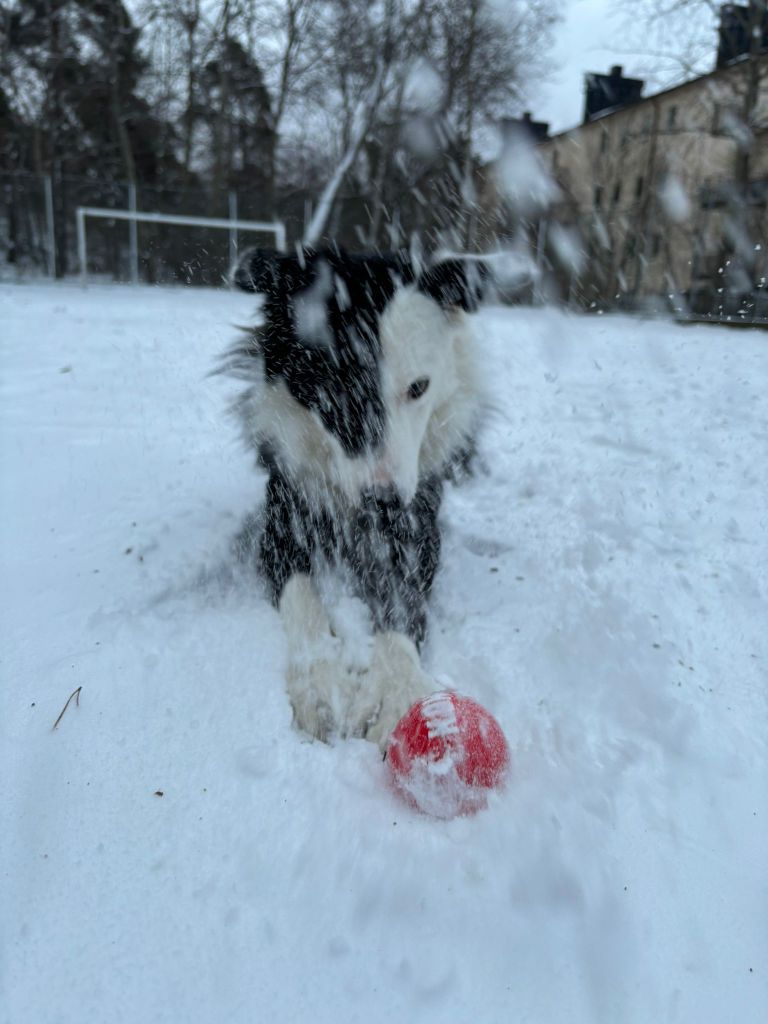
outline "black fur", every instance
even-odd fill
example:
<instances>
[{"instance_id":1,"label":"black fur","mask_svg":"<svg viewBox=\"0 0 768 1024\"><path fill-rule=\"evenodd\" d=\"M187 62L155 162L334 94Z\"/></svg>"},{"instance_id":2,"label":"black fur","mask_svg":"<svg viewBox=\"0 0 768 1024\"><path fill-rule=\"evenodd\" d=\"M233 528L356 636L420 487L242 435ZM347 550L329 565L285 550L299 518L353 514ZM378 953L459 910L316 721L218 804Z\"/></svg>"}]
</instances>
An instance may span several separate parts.
<instances>
[{"instance_id":1,"label":"black fur","mask_svg":"<svg viewBox=\"0 0 768 1024\"><path fill-rule=\"evenodd\" d=\"M437 520L444 482L436 477L422 484L410 506L406 509L396 496L365 495L354 515L349 520L340 520L325 508L312 507L299 489L295 487L278 471L273 471L268 480L263 525L259 548L260 567L266 579L273 602L277 604L285 584L295 572L313 575L326 566L341 570L352 585L354 591L369 607L376 630L392 629L405 633L420 646L426 634L426 602L438 568L440 553L440 533Z\"/></svg>"},{"instance_id":2,"label":"black fur","mask_svg":"<svg viewBox=\"0 0 768 1024\"><path fill-rule=\"evenodd\" d=\"M476 312L483 294L487 271L485 265L480 260L464 261L449 259L439 263L421 275L418 285L419 289L434 299L444 307L456 307L468 312Z\"/></svg>"},{"instance_id":3,"label":"black fur","mask_svg":"<svg viewBox=\"0 0 768 1024\"><path fill-rule=\"evenodd\" d=\"M379 382L378 318L401 284L412 283L446 309L475 310L483 287L484 269L480 263L449 260L418 275L406 254L355 256L334 249L286 256L266 249L247 252L233 278L240 288L264 295L264 326L248 334L246 340L230 352L221 369L250 380L257 368L270 382L282 378L294 399L318 415L326 429L337 437L348 457L377 452L385 424ZM274 603L278 603L286 582L296 573L315 575L326 564L343 571L371 611L376 630L401 630L420 645L426 632L426 601L436 574L440 553L440 534L437 520L445 480L468 454L459 450L443 473L422 481L412 502L406 508L396 495L362 494L358 506L341 517L338 510L310 503L299 481L292 480L278 453L261 443L258 457L269 473L258 558ZM323 345L300 335L302 296L314 287L321 289L325 310ZM243 552L251 547L242 533L238 543Z\"/></svg>"}]
</instances>

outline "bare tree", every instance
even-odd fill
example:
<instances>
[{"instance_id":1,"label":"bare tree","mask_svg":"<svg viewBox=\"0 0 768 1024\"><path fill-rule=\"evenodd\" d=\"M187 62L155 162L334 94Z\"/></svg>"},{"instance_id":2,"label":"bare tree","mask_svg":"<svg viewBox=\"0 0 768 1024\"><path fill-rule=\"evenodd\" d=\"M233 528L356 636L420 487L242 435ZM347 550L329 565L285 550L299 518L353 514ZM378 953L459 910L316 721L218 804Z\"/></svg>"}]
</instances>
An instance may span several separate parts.
<instances>
[{"instance_id":1,"label":"bare tree","mask_svg":"<svg viewBox=\"0 0 768 1024\"><path fill-rule=\"evenodd\" d=\"M328 217L343 180L347 180L365 203L368 225L361 225L360 237L372 245L401 213L406 221L421 207L443 205L446 221L462 220L465 226L455 241L471 243L475 160L473 154L483 131L501 114L520 104L525 77L541 62L541 45L555 20L552 0L500 4L482 0L326 0L314 25L314 46L319 56L308 79L315 85L307 93L319 117L325 116L336 158L323 194L321 214L312 219L312 238L322 229L320 221ZM425 77L429 79L428 98L413 99ZM411 189L420 198L413 202L407 194Z\"/></svg>"},{"instance_id":2,"label":"bare tree","mask_svg":"<svg viewBox=\"0 0 768 1024\"><path fill-rule=\"evenodd\" d=\"M243 17L249 52L257 58L268 82L273 99L272 115L274 131L279 134L285 114L304 94L308 80L322 56L312 44L323 4L318 0L244 0Z\"/></svg>"},{"instance_id":3,"label":"bare tree","mask_svg":"<svg viewBox=\"0 0 768 1024\"><path fill-rule=\"evenodd\" d=\"M211 54L215 39L211 24L206 17L202 0L146 0L142 7L142 13L147 30L145 44L149 49L154 69L162 72L162 93L166 100L169 115L181 125L181 161L185 187L189 185L193 172L195 136L200 114L199 93L200 75Z\"/></svg>"},{"instance_id":4,"label":"bare tree","mask_svg":"<svg viewBox=\"0 0 768 1024\"><path fill-rule=\"evenodd\" d=\"M365 166L357 168L357 187L367 195L373 228L367 234L369 242L375 241L382 215L384 176L388 167L381 143L382 133L392 139L386 127L400 123L408 67L418 53L414 43L424 25L425 1L410 3L405 0L384 0L380 3L368 3L357 0L333 0L325 6L324 16L318 23L315 45L326 58L316 62L316 93L325 107L332 106L338 119L337 162L322 192L305 235L305 244L315 244L325 229L341 184L351 171L367 143Z\"/></svg>"}]
</instances>

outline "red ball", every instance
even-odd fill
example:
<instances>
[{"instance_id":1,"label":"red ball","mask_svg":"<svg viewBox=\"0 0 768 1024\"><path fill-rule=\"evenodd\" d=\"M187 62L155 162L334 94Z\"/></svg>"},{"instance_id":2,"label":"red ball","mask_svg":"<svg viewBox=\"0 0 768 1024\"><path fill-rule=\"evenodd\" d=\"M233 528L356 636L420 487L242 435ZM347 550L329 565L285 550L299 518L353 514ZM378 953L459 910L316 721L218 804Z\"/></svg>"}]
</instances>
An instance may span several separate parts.
<instances>
[{"instance_id":1,"label":"red ball","mask_svg":"<svg viewBox=\"0 0 768 1024\"><path fill-rule=\"evenodd\" d=\"M489 712L471 698L449 691L443 691L422 699L411 707L394 729L388 745L387 759L394 784L410 805L429 815L445 819L474 813L487 805L487 792L502 785L510 760L508 746L499 724Z\"/></svg>"}]
</instances>

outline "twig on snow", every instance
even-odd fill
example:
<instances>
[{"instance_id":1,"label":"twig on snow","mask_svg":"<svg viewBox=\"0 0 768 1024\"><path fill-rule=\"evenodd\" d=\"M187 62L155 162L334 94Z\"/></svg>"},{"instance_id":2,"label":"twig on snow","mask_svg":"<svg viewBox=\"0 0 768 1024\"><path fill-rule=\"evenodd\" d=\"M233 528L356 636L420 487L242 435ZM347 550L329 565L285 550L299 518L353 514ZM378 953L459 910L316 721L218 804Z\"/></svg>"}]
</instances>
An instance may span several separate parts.
<instances>
[{"instance_id":1,"label":"twig on snow","mask_svg":"<svg viewBox=\"0 0 768 1024\"><path fill-rule=\"evenodd\" d=\"M75 699L76 706L79 706L79 697L82 687L83 686L78 686L70 695L52 727L52 732L56 729L64 715L74 696Z\"/></svg>"}]
</instances>

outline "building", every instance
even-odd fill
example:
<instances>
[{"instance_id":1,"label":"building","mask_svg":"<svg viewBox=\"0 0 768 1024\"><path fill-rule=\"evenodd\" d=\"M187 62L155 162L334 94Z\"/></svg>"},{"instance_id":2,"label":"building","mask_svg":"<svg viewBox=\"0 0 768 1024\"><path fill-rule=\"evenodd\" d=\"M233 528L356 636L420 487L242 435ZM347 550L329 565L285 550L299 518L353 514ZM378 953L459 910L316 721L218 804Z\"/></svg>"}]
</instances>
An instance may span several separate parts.
<instances>
[{"instance_id":1,"label":"building","mask_svg":"<svg viewBox=\"0 0 768 1024\"><path fill-rule=\"evenodd\" d=\"M638 306L663 303L701 315L768 315L768 212L768 16L763 3L722 8L718 64L712 72L645 98L642 81L625 77L619 65L606 74L586 75L584 120L579 126L552 136L527 134L537 156L557 185L558 197L545 208L522 211L504 199L498 182L485 193L496 234L513 234L524 221L550 290L588 306ZM506 138L522 140L531 121L529 115L513 127L508 120L503 127ZM745 29L754 18L760 32Z\"/></svg>"}]
</instances>

